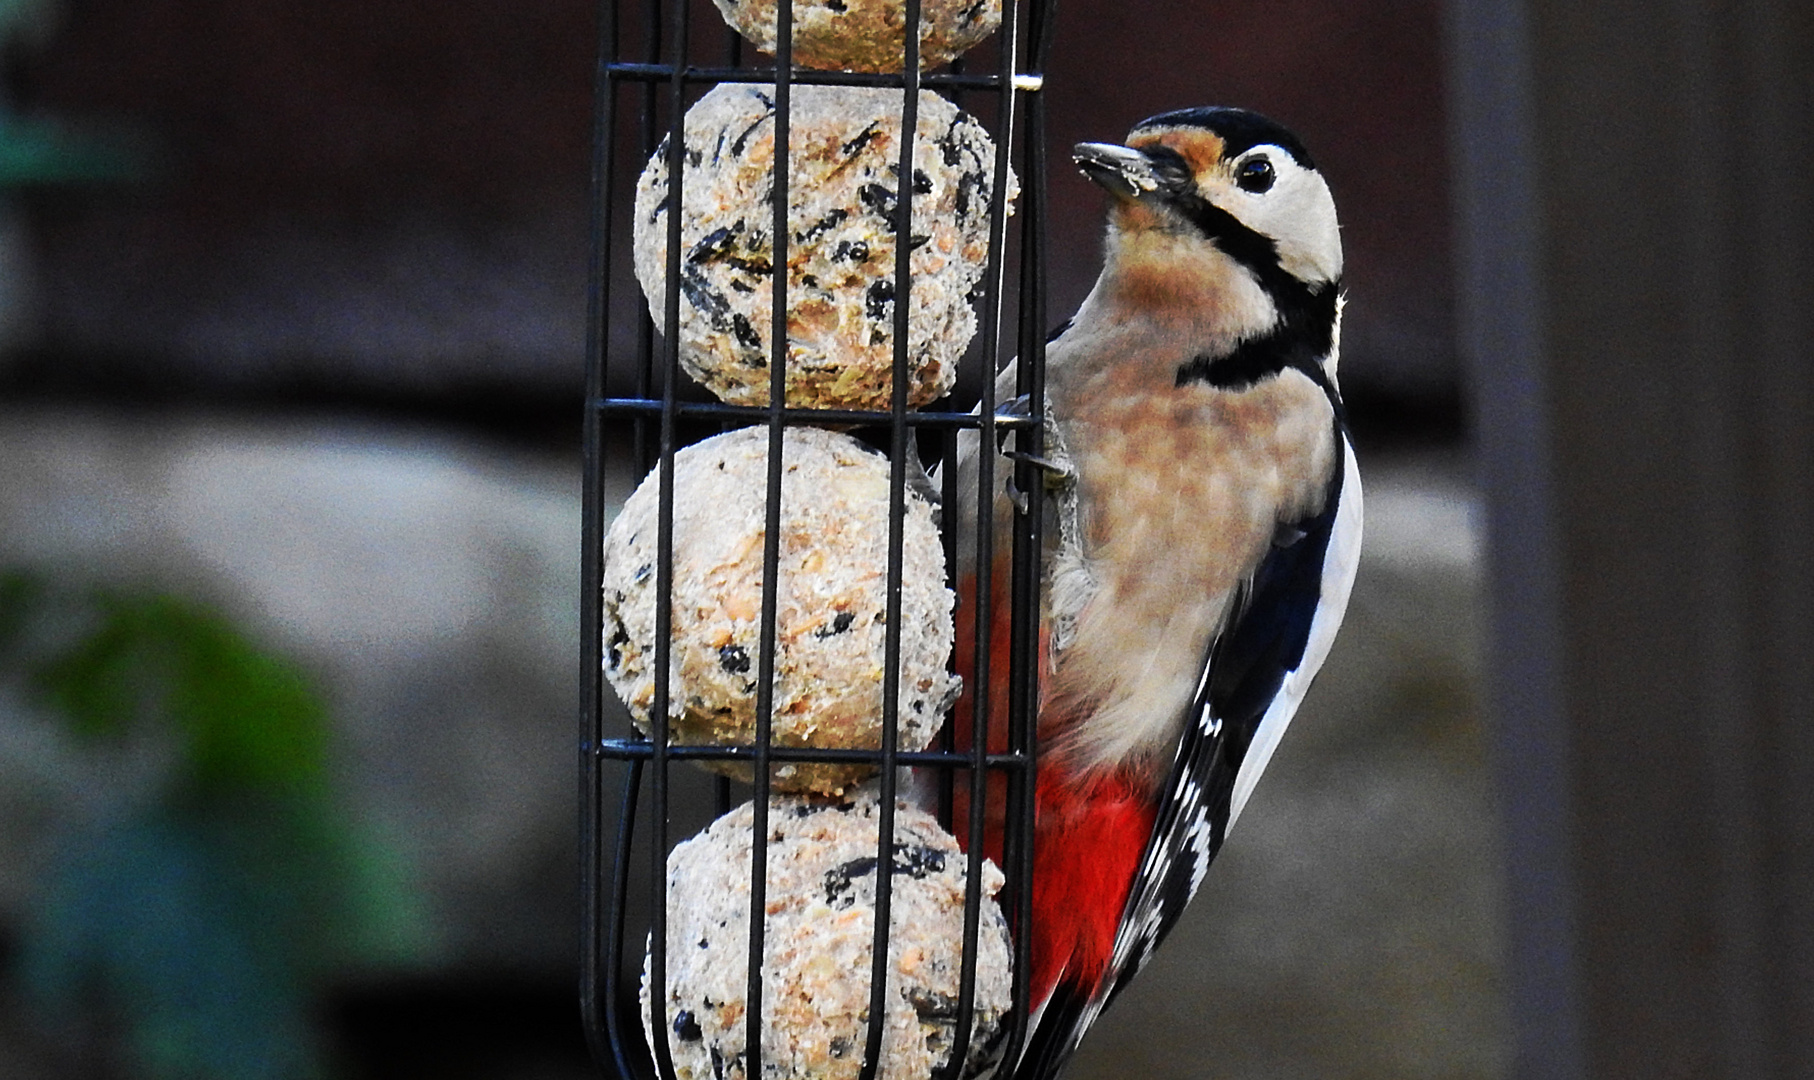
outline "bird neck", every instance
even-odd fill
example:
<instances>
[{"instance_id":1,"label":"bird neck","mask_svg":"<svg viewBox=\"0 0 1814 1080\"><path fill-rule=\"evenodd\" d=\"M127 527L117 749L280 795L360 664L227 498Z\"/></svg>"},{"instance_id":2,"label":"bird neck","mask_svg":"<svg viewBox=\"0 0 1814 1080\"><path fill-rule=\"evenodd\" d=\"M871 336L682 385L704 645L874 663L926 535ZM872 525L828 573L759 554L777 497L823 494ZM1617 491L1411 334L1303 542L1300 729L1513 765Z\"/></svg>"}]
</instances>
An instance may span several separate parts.
<instances>
[{"instance_id":1,"label":"bird neck","mask_svg":"<svg viewBox=\"0 0 1814 1080\"><path fill-rule=\"evenodd\" d=\"M1278 320L1278 311L1272 297L1250 270L1199 237L1170 230L1143 229L1134 231L1111 230L1102 274L1077 315L1079 324L1095 318L1110 324L1137 326L1145 333L1158 332L1193 352L1228 344L1266 333Z\"/></svg>"},{"instance_id":2,"label":"bird neck","mask_svg":"<svg viewBox=\"0 0 1814 1080\"><path fill-rule=\"evenodd\" d=\"M1271 298L1250 271L1203 241L1148 230L1132 234L1111 233L1103 271L1064 334L1047 350L1053 395L1061 398L1069 393L1081 399L1099 399L1113 382L1115 392L1161 393L1176 382L1176 371L1200 355L1231 352L1240 342L1264 335L1278 323L1278 311Z\"/></svg>"}]
</instances>

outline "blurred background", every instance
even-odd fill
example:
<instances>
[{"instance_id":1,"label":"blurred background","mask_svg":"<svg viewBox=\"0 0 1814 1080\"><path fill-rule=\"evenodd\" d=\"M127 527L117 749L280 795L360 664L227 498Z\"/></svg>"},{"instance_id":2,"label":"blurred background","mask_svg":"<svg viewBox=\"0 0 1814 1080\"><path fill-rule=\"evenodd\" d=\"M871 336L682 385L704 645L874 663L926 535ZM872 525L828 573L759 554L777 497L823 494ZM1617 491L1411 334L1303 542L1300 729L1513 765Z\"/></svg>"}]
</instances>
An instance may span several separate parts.
<instances>
[{"instance_id":1,"label":"blurred background","mask_svg":"<svg viewBox=\"0 0 1814 1080\"><path fill-rule=\"evenodd\" d=\"M0 0L0 1076L560 1079L591 1075L577 1021L574 730L578 698L579 463L594 12L588 4ZM1661 14L1537 0L1169 3L1061 4L1049 87L1052 321L1074 308L1096 273L1102 206L1062 152L1169 108L1220 102L1262 110L1300 133L1335 189L1349 255L1342 373L1368 487L1368 546L1347 629L1253 805L1174 939L1086 1045L1074 1077L1793 1077L1814 1071L1814 764L1810 445L1810 14L1787 2L1677 3Z\"/></svg>"}]
</instances>

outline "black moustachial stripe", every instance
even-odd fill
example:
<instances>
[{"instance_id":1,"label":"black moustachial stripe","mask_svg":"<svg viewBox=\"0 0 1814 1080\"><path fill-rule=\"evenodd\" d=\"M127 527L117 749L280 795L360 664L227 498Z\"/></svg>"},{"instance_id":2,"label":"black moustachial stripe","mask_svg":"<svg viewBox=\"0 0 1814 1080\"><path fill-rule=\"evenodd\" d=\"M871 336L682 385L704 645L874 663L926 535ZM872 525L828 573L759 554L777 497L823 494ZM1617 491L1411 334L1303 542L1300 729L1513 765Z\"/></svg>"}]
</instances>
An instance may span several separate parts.
<instances>
[{"instance_id":1,"label":"black moustachial stripe","mask_svg":"<svg viewBox=\"0 0 1814 1080\"><path fill-rule=\"evenodd\" d=\"M1203 198L1195 187L1189 163L1174 149L1161 145L1141 148L1165 184L1165 202L1226 254L1250 270L1281 307L1311 304L1313 287L1281 268L1276 241L1242 223L1235 215ZM1221 160L1231 160L1258 145L1278 146L1305 169L1316 169L1308 151L1288 129L1258 114L1223 106L1172 111L1148 118L1135 127L1135 132L1154 127L1194 127L1213 133L1222 141Z\"/></svg>"},{"instance_id":2,"label":"black moustachial stripe","mask_svg":"<svg viewBox=\"0 0 1814 1080\"><path fill-rule=\"evenodd\" d=\"M1168 201L1172 207L1227 254L1254 272L1269 291L1302 283L1281 268L1276 241L1246 225L1228 211L1206 200L1192 187L1172 190ZM1149 157L1169 156L1174 152L1162 147L1147 151Z\"/></svg>"},{"instance_id":3,"label":"black moustachial stripe","mask_svg":"<svg viewBox=\"0 0 1814 1080\"><path fill-rule=\"evenodd\" d=\"M1168 147L1154 146L1142 150L1166 185L1164 202L1175 212L1230 257L1253 273L1261 285L1281 307L1311 306L1311 293L1324 285L1311 286L1281 267L1276 241L1249 227L1228 211L1204 199L1195 189L1188 165L1180 154Z\"/></svg>"}]
</instances>

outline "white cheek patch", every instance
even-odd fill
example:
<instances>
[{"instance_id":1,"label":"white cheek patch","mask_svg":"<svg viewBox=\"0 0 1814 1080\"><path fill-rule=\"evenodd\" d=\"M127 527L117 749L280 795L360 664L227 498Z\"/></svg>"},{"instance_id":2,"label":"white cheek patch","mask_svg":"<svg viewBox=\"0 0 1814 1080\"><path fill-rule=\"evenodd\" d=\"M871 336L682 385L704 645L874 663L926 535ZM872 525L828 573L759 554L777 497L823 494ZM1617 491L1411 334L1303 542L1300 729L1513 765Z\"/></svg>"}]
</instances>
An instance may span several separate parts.
<instances>
[{"instance_id":1,"label":"white cheek patch","mask_svg":"<svg viewBox=\"0 0 1814 1080\"><path fill-rule=\"evenodd\" d=\"M1247 226L1275 240L1282 269L1304 282L1339 281L1343 266L1339 225L1332 195L1320 174L1299 165L1284 150L1274 150L1267 155L1273 163L1278 178L1270 190L1256 194L1229 185L1215 202Z\"/></svg>"}]
</instances>

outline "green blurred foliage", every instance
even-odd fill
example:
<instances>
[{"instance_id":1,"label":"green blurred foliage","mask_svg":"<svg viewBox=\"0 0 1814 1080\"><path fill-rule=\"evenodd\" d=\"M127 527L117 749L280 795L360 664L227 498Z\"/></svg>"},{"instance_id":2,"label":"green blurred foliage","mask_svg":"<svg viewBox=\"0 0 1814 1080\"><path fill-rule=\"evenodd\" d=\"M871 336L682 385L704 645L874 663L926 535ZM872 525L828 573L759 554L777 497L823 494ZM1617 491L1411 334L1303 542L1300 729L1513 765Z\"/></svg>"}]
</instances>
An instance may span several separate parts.
<instances>
[{"instance_id":1,"label":"green blurred foliage","mask_svg":"<svg viewBox=\"0 0 1814 1080\"><path fill-rule=\"evenodd\" d=\"M55 120L26 118L0 112L0 188L58 185L108 184L144 178L157 172L156 156L142 139L92 133Z\"/></svg>"},{"instance_id":2,"label":"green blurred foliage","mask_svg":"<svg viewBox=\"0 0 1814 1080\"><path fill-rule=\"evenodd\" d=\"M50 185L106 184L141 178L153 171L154 156L140 139L92 133L49 118L18 116L0 103L0 189ZM0 46L35 45L48 39L55 24L58 6L53 0L0 0Z\"/></svg>"},{"instance_id":3,"label":"green blurred foliage","mask_svg":"<svg viewBox=\"0 0 1814 1080\"><path fill-rule=\"evenodd\" d=\"M133 724L160 722L182 736L191 773L180 780L198 799L239 792L298 794L318 790L324 778L326 740L325 708L301 672L281 659L258 650L219 615L173 596L101 594L93 598L99 624L74 644L34 668L30 679L43 700L67 717L75 734L92 739L123 736Z\"/></svg>"},{"instance_id":4,"label":"green blurred foliage","mask_svg":"<svg viewBox=\"0 0 1814 1080\"><path fill-rule=\"evenodd\" d=\"M348 967L403 963L424 952L426 922L395 858L335 805L327 767L328 713L317 689L297 666L256 646L217 612L190 601L149 591L58 592L26 574L0 574L0 674L12 675L97 753L144 734L172 741L174 762L152 794L87 821L69 821L22 939L17 971L23 986L46 1010L69 1021L114 1017L123 1025L132 1057L148 1076L178 1080L297 1080L324 1075L323 1059L308 1023L312 994L324 977Z\"/></svg>"}]
</instances>

